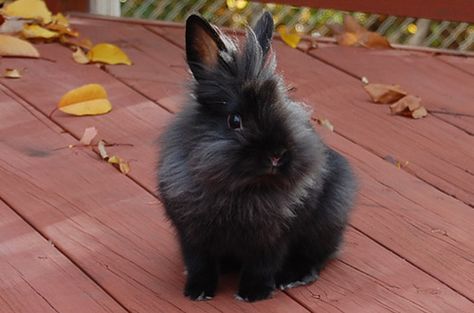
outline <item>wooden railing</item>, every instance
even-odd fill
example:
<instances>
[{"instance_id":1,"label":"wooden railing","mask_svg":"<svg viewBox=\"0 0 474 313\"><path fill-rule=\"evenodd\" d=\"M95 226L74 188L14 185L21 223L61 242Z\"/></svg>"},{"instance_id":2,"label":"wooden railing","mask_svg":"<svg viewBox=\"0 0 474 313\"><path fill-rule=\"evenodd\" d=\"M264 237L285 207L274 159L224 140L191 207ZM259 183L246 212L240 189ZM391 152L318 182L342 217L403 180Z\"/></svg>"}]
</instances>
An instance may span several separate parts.
<instances>
[{"instance_id":1,"label":"wooden railing","mask_svg":"<svg viewBox=\"0 0 474 313\"><path fill-rule=\"evenodd\" d=\"M440 20L469 22L474 24L474 0L286 0L282 1L276 0L258 0L261 2L287 4L297 6L303 6L317 8L324 8L351 11L356 11L388 15L412 17L419 17Z\"/></svg>"}]
</instances>

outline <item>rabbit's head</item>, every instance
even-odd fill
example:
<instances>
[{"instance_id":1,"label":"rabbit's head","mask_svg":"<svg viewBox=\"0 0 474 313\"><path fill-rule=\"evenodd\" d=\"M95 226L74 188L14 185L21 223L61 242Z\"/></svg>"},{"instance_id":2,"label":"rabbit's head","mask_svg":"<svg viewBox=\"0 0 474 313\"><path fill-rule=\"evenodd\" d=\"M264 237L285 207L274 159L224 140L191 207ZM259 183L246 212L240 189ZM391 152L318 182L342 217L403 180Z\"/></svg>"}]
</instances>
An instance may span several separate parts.
<instances>
[{"instance_id":1,"label":"rabbit's head","mask_svg":"<svg viewBox=\"0 0 474 313\"><path fill-rule=\"evenodd\" d=\"M254 28L247 31L244 43L240 46L213 26L197 15L189 16L186 25L186 55L188 64L194 76L191 87L191 92L194 104L192 112L182 114L180 124L188 130L182 132L182 136L190 136L187 149L188 166L191 173L205 184L229 189L244 188L273 187L287 189L303 181L308 181L319 171L324 161L324 146L312 127L308 112L299 104L289 99L281 77L275 73L276 62L271 47L271 40L274 27L272 16L265 12Z\"/></svg>"}]
</instances>

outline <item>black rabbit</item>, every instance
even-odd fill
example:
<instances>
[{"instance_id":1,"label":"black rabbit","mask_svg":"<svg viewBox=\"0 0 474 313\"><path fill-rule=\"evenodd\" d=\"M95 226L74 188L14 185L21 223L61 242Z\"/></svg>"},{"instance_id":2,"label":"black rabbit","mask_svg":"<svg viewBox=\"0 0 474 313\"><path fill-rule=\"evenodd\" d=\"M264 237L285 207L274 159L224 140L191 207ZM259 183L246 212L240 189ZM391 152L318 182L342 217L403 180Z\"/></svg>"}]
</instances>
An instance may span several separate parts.
<instances>
[{"instance_id":1,"label":"black rabbit","mask_svg":"<svg viewBox=\"0 0 474 313\"><path fill-rule=\"evenodd\" d=\"M244 44L242 48L196 14L191 16L186 21L186 58L194 77L191 83L189 100L162 136L158 173L160 193L168 216L177 230L187 271L187 279L184 294L193 300L207 300L215 295L219 274L225 266L238 265L240 270L240 282L237 298L252 301L269 298L276 287L283 289L313 282L326 262L337 252L341 242L356 188L355 180L346 160L323 143L312 127L307 110L289 98L281 77L275 73L275 58L271 50L271 40L274 27L272 16L265 12L253 29L248 30Z\"/></svg>"}]
</instances>

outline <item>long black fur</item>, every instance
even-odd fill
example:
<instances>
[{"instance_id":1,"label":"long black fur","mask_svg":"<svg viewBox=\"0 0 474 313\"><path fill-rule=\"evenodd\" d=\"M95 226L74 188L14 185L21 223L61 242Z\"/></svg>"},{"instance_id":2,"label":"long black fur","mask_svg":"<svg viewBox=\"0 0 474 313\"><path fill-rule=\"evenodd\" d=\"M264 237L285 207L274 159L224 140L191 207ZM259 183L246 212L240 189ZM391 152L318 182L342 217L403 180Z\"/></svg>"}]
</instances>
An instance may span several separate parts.
<instances>
[{"instance_id":1,"label":"long black fur","mask_svg":"<svg viewBox=\"0 0 474 313\"><path fill-rule=\"evenodd\" d=\"M325 263L334 256L340 246L356 187L355 180L345 159L323 143L311 125L308 113L302 106L289 98L281 78L275 71L275 59L270 47L274 21L269 13L264 13L253 30L249 29L245 43L241 48L217 29L196 15L189 17L186 26L187 60L195 78L191 81L189 101L162 136L158 173L160 193L168 216L176 228L187 270L187 279L184 294L194 300L204 300L213 297L216 291L219 273L230 263L238 264L240 269L240 283L237 296L249 302L269 298L275 288L288 288L314 281ZM231 114L239 114L242 121L242 129L230 129L227 120ZM278 166L271 162L273 156L279 156Z\"/></svg>"}]
</instances>

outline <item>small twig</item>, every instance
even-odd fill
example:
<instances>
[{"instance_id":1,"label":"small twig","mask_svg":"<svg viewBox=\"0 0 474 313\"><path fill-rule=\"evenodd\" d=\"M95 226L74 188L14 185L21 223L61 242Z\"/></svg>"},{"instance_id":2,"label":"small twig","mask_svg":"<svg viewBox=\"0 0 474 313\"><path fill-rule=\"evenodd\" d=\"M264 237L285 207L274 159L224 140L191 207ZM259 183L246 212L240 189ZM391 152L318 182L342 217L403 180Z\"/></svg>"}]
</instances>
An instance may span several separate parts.
<instances>
[{"instance_id":1,"label":"small twig","mask_svg":"<svg viewBox=\"0 0 474 313\"><path fill-rule=\"evenodd\" d=\"M433 110L428 110L429 113L442 114L456 116L461 116L474 118L474 115L465 113L449 112L445 111Z\"/></svg>"},{"instance_id":2,"label":"small twig","mask_svg":"<svg viewBox=\"0 0 474 313\"><path fill-rule=\"evenodd\" d=\"M98 147L98 144L92 144L86 145L80 144L74 145L72 144L67 146L53 149L52 151L62 150L63 149L82 148L89 148ZM105 145L106 147L121 146L128 146L132 147L134 146L133 144L123 143L106 143Z\"/></svg>"}]
</instances>

